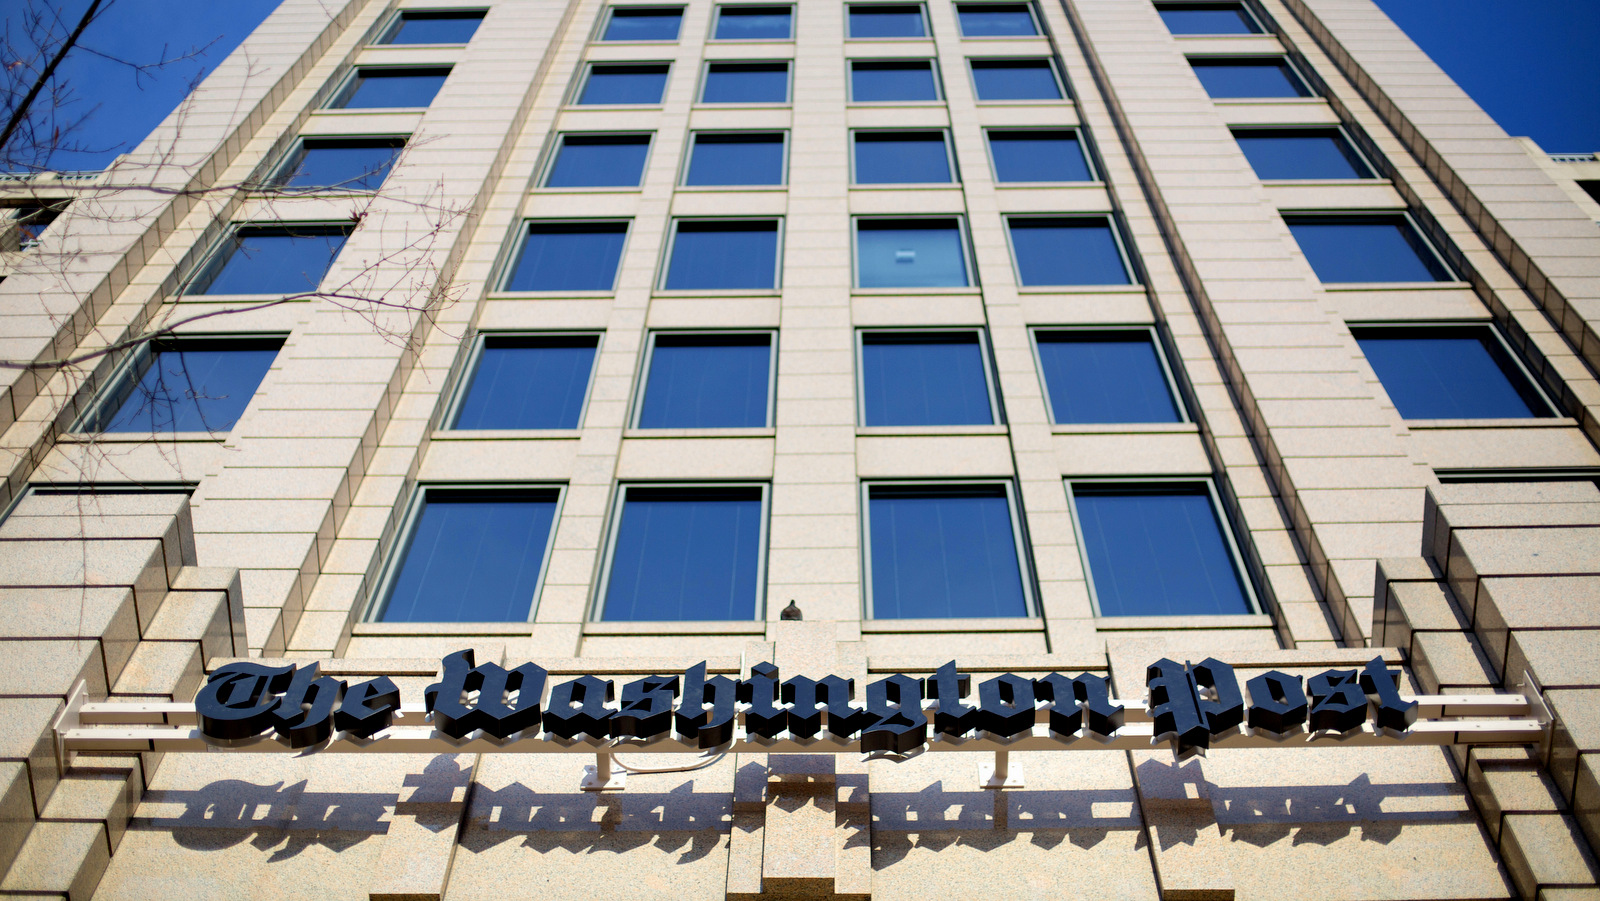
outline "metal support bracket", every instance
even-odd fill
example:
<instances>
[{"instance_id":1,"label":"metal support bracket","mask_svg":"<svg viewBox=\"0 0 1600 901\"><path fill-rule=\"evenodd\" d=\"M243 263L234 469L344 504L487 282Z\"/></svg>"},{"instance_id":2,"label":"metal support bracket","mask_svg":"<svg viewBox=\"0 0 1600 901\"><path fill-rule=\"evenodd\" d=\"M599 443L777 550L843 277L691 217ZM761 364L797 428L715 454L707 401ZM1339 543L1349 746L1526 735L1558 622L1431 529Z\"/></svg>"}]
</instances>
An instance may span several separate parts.
<instances>
[{"instance_id":1,"label":"metal support bracket","mask_svg":"<svg viewBox=\"0 0 1600 901\"><path fill-rule=\"evenodd\" d=\"M65 734L69 730L79 729L82 725L80 713L88 698L86 681L80 679L69 692L65 705L58 712L52 723L53 748L58 770L64 777L72 752L66 747Z\"/></svg>"},{"instance_id":2,"label":"metal support bracket","mask_svg":"<svg viewBox=\"0 0 1600 901\"><path fill-rule=\"evenodd\" d=\"M1008 750L996 750L993 761L981 761L978 766L978 778L981 788L1001 790L999 789L1024 788L1025 784L1021 769L1011 764Z\"/></svg>"},{"instance_id":3,"label":"metal support bracket","mask_svg":"<svg viewBox=\"0 0 1600 901\"><path fill-rule=\"evenodd\" d=\"M597 751L596 756L596 764L584 766L584 775L580 782L580 788L584 791L613 791L625 789L627 772L613 767L613 755L608 751Z\"/></svg>"},{"instance_id":4,"label":"metal support bracket","mask_svg":"<svg viewBox=\"0 0 1600 901\"><path fill-rule=\"evenodd\" d=\"M1541 733L1538 742L1538 751L1541 764L1548 767L1551 750L1553 745L1554 715L1545 698L1543 690L1532 673L1525 670L1521 682L1520 689L1528 704L1528 712L1541 726Z\"/></svg>"}]
</instances>

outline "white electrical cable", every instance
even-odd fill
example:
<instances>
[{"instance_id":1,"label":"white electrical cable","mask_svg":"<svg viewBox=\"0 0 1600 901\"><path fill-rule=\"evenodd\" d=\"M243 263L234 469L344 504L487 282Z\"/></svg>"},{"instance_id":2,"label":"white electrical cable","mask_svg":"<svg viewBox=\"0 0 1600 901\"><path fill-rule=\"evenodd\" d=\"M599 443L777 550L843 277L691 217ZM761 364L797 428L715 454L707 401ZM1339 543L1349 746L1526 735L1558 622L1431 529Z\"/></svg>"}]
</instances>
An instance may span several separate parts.
<instances>
[{"instance_id":1,"label":"white electrical cable","mask_svg":"<svg viewBox=\"0 0 1600 901\"><path fill-rule=\"evenodd\" d=\"M628 765L622 762L615 748L612 748L613 765L627 772L638 774L651 774L685 772L695 771L712 765L718 762L727 754L726 750L718 751L714 756L702 757L700 761L692 765L675 767L659 768L641 768Z\"/></svg>"}]
</instances>

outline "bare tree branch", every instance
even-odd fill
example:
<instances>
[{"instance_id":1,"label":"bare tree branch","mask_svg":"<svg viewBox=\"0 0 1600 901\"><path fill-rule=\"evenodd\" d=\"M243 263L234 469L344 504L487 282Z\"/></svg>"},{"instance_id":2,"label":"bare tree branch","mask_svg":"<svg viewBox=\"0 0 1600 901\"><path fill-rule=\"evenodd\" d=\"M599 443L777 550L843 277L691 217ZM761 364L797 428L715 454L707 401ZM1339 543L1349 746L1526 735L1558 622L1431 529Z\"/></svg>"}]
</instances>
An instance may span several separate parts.
<instances>
[{"instance_id":1,"label":"bare tree branch","mask_svg":"<svg viewBox=\"0 0 1600 901\"><path fill-rule=\"evenodd\" d=\"M6 147L22 122L28 118L34 103L42 89L50 82L57 68L76 44L84 31L97 15L103 0L92 0L91 4L72 31L57 48L56 52L12 113L0 135L0 148Z\"/></svg>"}]
</instances>

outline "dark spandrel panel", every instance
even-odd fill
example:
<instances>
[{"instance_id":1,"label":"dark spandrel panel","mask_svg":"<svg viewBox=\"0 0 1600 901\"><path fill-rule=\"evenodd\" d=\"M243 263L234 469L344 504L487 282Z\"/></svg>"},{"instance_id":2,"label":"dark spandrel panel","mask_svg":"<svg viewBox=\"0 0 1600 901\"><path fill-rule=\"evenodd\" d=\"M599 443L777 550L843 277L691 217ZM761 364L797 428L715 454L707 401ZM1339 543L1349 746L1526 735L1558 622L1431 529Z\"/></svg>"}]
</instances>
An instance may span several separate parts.
<instances>
[{"instance_id":1,"label":"dark spandrel panel","mask_svg":"<svg viewBox=\"0 0 1600 901\"><path fill-rule=\"evenodd\" d=\"M939 99L939 93L931 62L923 61L906 62L854 62L851 66L851 102L912 102L935 101Z\"/></svg>"},{"instance_id":2,"label":"dark spandrel panel","mask_svg":"<svg viewBox=\"0 0 1600 901\"><path fill-rule=\"evenodd\" d=\"M1550 415L1548 407L1487 327L1447 329L1391 329L1355 330L1356 340L1403 419L1521 418Z\"/></svg>"},{"instance_id":3,"label":"dark spandrel panel","mask_svg":"<svg viewBox=\"0 0 1600 901\"><path fill-rule=\"evenodd\" d=\"M786 40L792 37L792 8L785 6L723 6L719 10L714 40Z\"/></svg>"},{"instance_id":4,"label":"dark spandrel panel","mask_svg":"<svg viewBox=\"0 0 1600 901\"><path fill-rule=\"evenodd\" d=\"M295 153L283 164L274 180L282 188L328 188L357 191L375 190L381 186L403 146L403 139L305 139Z\"/></svg>"},{"instance_id":5,"label":"dark spandrel panel","mask_svg":"<svg viewBox=\"0 0 1600 901\"><path fill-rule=\"evenodd\" d=\"M336 109L408 108L428 107L448 77L449 68L419 69L396 69L360 69L329 107Z\"/></svg>"},{"instance_id":6,"label":"dark spandrel panel","mask_svg":"<svg viewBox=\"0 0 1600 901\"><path fill-rule=\"evenodd\" d=\"M918 38L927 36L922 8L919 4L883 5L871 5L857 4L849 6L849 37L858 39L869 38Z\"/></svg>"},{"instance_id":7,"label":"dark spandrel panel","mask_svg":"<svg viewBox=\"0 0 1600 901\"><path fill-rule=\"evenodd\" d=\"M1335 130L1307 130L1245 130L1234 133L1238 143L1258 177L1263 180L1312 179L1361 179L1373 177L1373 173L1349 143Z\"/></svg>"},{"instance_id":8,"label":"dark spandrel panel","mask_svg":"<svg viewBox=\"0 0 1600 901\"><path fill-rule=\"evenodd\" d=\"M978 335L971 333L869 334L863 336L862 359L864 426L900 426L993 424L994 420Z\"/></svg>"},{"instance_id":9,"label":"dark spandrel panel","mask_svg":"<svg viewBox=\"0 0 1600 901\"><path fill-rule=\"evenodd\" d=\"M342 227L303 226L283 228L241 228L229 235L185 294L299 294L315 291L348 237L348 232Z\"/></svg>"},{"instance_id":10,"label":"dark spandrel panel","mask_svg":"<svg viewBox=\"0 0 1600 901\"><path fill-rule=\"evenodd\" d=\"M639 428L760 428L768 425L771 343L769 335L704 335L682 336L658 335L651 356L639 422Z\"/></svg>"},{"instance_id":11,"label":"dark spandrel panel","mask_svg":"<svg viewBox=\"0 0 1600 901\"><path fill-rule=\"evenodd\" d=\"M650 143L650 135L569 135L564 137L546 181L546 187L637 187L641 182Z\"/></svg>"},{"instance_id":12,"label":"dark spandrel panel","mask_svg":"<svg viewBox=\"0 0 1600 901\"><path fill-rule=\"evenodd\" d=\"M1001 182L1051 182L1088 181L1094 179L1075 133L1068 131L1053 132L1035 131L990 131L989 142L997 178Z\"/></svg>"},{"instance_id":13,"label":"dark spandrel panel","mask_svg":"<svg viewBox=\"0 0 1600 901\"><path fill-rule=\"evenodd\" d=\"M412 11L401 13L400 19L380 43L387 44L464 44L470 41L484 18L484 11Z\"/></svg>"},{"instance_id":14,"label":"dark spandrel panel","mask_svg":"<svg viewBox=\"0 0 1600 901\"><path fill-rule=\"evenodd\" d=\"M740 221L687 221L679 223L673 243L665 287L669 290L771 289L777 286L778 224L771 220Z\"/></svg>"},{"instance_id":15,"label":"dark spandrel panel","mask_svg":"<svg viewBox=\"0 0 1600 901\"><path fill-rule=\"evenodd\" d=\"M703 103L745 103L749 104L786 103L789 98L789 68L786 62L758 63L713 63L708 66L701 99Z\"/></svg>"},{"instance_id":16,"label":"dark spandrel panel","mask_svg":"<svg viewBox=\"0 0 1600 901\"><path fill-rule=\"evenodd\" d=\"M952 181L950 165L943 133L858 133L855 137L855 182L859 184L945 183Z\"/></svg>"},{"instance_id":17,"label":"dark spandrel panel","mask_svg":"<svg viewBox=\"0 0 1600 901\"><path fill-rule=\"evenodd\" d=\"M758 489L662 489L628 488L615 541L603 611L605 621L749 620L756 616L761 558L762 505Z\"/></svg>"},{"instance_id":18,"label":"dark spandrel panel","mask_svg":"<svg viewBox=\"0 0 1600 901\"><path fill-rule=\"evenodd\" d=\"M598 342L594 336L488 336L478 358L477 365L452 428L462 430L515 429L574 429L578 428Z\"/></svg>"},{"instance_id":19,"label":"dark spandrel panel","mask_svg":"<svg viewBox=\"0 0 1600 901\"><path fill-rule=\"evenodd\" d=\"M555 492L527 494L429 490L380 619L386 622L522 622L529 618L557 505Z\"/></svg>"},{"instance_id":20,"label":"dark spandrel panel","mask_svg":"<svg viewBox=\"0 0 1600 901\"><path fill-rule=\"evenodd\" d=\"M619 7L614 9L601 40L608 41L672 41L677 40L681 23L681 8L635 8Z\"/></svg>"},{"instance_id":21,"label":"dark spandrel panel","mask_svg":"<svg viewBox=\"0 0 1600 901\"><path fill-rule=\"evenodd\" d=\"M1208 495L1202 490L1164 492L1153 488L1148 491L1110 492L1075 492L1076 507L1100 612L1104 616L1147 616L1249 614L1253 610L1226 543L1222 527Z\"/></svg>"},{"instance_id":22,"label":"dark spandrel panel","mask_svg":"<svg viewBox=\"0 0 1600 901\"><path fill-rule=\"evenodd\" d=\"M872 614L876 619L1027 616L1028 608L1008 502L1001 488L941 491L937 489L895 491L872 488L869 501Z\"/></svg>"},{"instance_id":23,"label":"dark spandrel panel","mask_svg":"<svg viewBox=\"0 0 1600 901\"><path fill-rule=\"evenodd\" d=\"M782 134L696 134L685 184L691 186L746 185L778 185L784 182L784 140Z\"/></svg>"},{"instance_id":24,"label":"dark spandrel panel","mask_svg":"<svg viewBox=\"0 0 1600 901\"><path fill-rule=\"evenodd\" d=\"M668 77L669 68L666 64L654 65L593 65L577 102L581 105L613 105L630 104L653 105L661 102Z\"/></svg>"},{"instance_id":25,"label":"dark spandrel panel","mask_svg":"<svg viewBox=\"0 0 1600 901\"><path fill-rule=\"evenodd\" d=\"M866 288L895 287L936 287L965 286L969 284L960 229L955 220L864 220L858 223L857 269L860 286Z\"/></svg>"},{"instance_id":26,"label":"dark spandrel panel","mask_svg":"<svg viewBox=\"0 0 1600 901\"><path fill-rule=\"evenodd\" d=\"M508 291L601 291L612 290L626 235L627 224L622 222L532 224L504 289Z\"/></svg>"},{"instance_id":27,"label":"dark spandrel panel","mask_svg":"<svg viewBox=\"0 0 1600 901\"><path fill-rule=\"evenodd\" d=\"M1028 36L1038 35L1038 31L1028 5L1024 3L966 3L957 5L958 19L962 35L969 38L980 37Z\"/></svg>"},{"instance_id":28,"label":"dark spandrel panel","mask_svg":"<svg viewBox=\"0 0 1600 901\"><path fill-rule=\"evenodd\" d=\"M201 341L159 343L143 362L143 371L116 386L99 429L108 432L228 432L237 422L276 358L281 341Z\"/></svg>"},{"instance_id":29,"label":"dark spandrel panel","mask_svg":"<svg viewBox=\"0 0 1600 901\"><path fill-rule=\"evenodd\" d=\"M971 66L978 101L1047 100L1064 99L1050 62L1044 60L973 60Z\"/></svg>"},{"instance_id":30,"label":"dark spandrel panel","mask_svg":"<svg viewBox=\"0 0 1600 901\"><path fill-rule=\"evenodd\" d=\"M1155 347L1147 334L1108 332L1083 333L1065 332L1041 332L1037 338L1039 360L1049 396L1054 422L1061 424L1177 422L1181 419Z\"/></svg>"},{"instance_id":31,"label":"dark spandrel panel","mask_svg":"<svg viewBox=\"0 0 1600 901\"><path fill-rule=\"evenodd\" d=\"M1242 98L1287 98L1311 96L1309 89L1280 58L1257 59L1192 59L1191 63L1208 95L1215 99Z\"/></svg>"},{"instance_id":32,"label":"dark spandrel panel","mask_svg":"<svg viewBox=\"0 0 1600 901\"><path fill-rule=\"evenodd\" d=\"M1130 279L1109 222L1099 217L1068 218L1011 218L1008 223L1021 284L1030 286L1118 285L1130 283Z\"/></svg>"},{"instance_id":33,"label":"dark spandrel panel","mask_svg":"<svg viewBox=\"0 0 1600 901\"><path fill-rule=\"evenodd\" d=\"M1437 259L1424 240L1404 216L1285 216L1291 232L1320 280L1325 283L1363 283L1452 281L1453 277Z\"/></svg>"},{"instance_id":34,"label":"dark spandrel panel","mask_svg":"<svg viewBox=\"0 0 1600 901\"><path fill-rule=\"evenodd\" d=\"M1175 35L1219 35L1260 33L1260 28L1238 3L1176 3L1157 5L1158 12L1169 32Z\"/></svg>"}]
</instances>

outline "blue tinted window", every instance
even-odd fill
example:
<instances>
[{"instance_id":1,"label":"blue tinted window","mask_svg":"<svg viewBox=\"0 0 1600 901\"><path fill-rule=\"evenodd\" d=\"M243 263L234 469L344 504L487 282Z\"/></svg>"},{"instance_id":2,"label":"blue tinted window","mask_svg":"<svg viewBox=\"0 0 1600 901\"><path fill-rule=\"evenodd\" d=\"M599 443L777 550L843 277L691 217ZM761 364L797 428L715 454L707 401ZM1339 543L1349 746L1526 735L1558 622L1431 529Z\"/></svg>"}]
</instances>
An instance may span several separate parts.
<instances>
[{"instance_id":1,"label":"blue tinted window","mask_svg":"<svg viewBox=\"0 0 1600 901\"><path fill-rule=\"evenodd\" d=\"M485 13L481 10L465 10L461 11L403 11L379 44L464 44L470 41L481 23Z\"/></svg>"},{"instance_id":2,"label":"blue tinted window","mask_svg":"<svg viewBox=\"0 0 1600 901\"><path fill-rule=\"evenodd\" d=\"M753 63L712 63L708 65L701 101L705 103L786 103L789 98L789 64L782 61Z\"/></svg>"},{"instance_id":3,"label":"blue tinted window","mask_svg":"<svg viewBox=\"0 0 1600 901\"><path fill-rule=\"evenodd\" d=\"M546 181L546 187L637 187L641 182L650 142L650 135L564 135Z\"/></svg>"},{"instance_id":4,"label":"blue tinted window","mask_svg":"<svg viewBox=\"0 0 1600 901\"><path fill-rule=\"evenodd\" d=\"M597 65L592 65L577 102L581 105L660 104L667 81L669 69L667 64L619 65Z\"/></svg>"},{"instance_id":5,"label":"blue tinted window","mask_svg":"<svg viewBox=\"0 0 1600 901\"><path fill-rule=\"evenodd\" d=\"M872 5L853 4L848 7L848 26L850 38L917 38L927 36L922 6L917 4Z\"/></svg>"},{"instance_id":6,"label":"blue tinted window","mask_svg":"<svg viewBox=\"0 0 1600 901\"><path fill-rule=\"evenodd\" d=\"M1157 9L1169 32L1175 35L1211 35L1260 33L1260 29L1250 15L1237 2L1203 3L1183 3L1158 4Z\"/></svg>"},{"instance_id":7,"label":"blue tinted window","mask_svg":"<svg viewBox=\"0 0 1600 901\"><path fill-rule=\"evenodd\" d=\"M1030 36L1039 34L1027 3L965 3L956 5L961 33L965 37L1018 36Z\"/></svg>"},{"instance_id":8,"label":"blue tinted window","mask_svg":"<svg viewBox=\"0 0 1600 901\"><path fill-rule=\"evenodd\" d=\"M1304 179L1359 179L1373 177L1373 173L1345 138L1335 129L1265 130L1249 129L1235 132L1235 137L1258 177L1263 180Z\"/></svg>"},{"instance_id":9,"label":"blue tinted window","mask_svg":"<svg viewBox=\"0 0 1600 901\"><path fill-rule=\"evenodd\" d=\"M1147 331L1089 331L1039 332L1036 337L1039 359L1055 424L1178 422L1182 420L1155 346Z\"/></svg>"},{"instance_id":10,"label":"blue tinted window","mask_svg":"<svg viewBox=\"0 0 1600 901\"><path fill-rule=\"evenodd\" d=\"M971 67L977 98L981 101L1038 100L1057 100L1063 97L1052 66L1047 60L972 60Z\"/></svg>"},{"instance_id":11,"label":"blue tinted window","mask_svg":"<svg viewBox=\"0 0 1600 901\"><path fill-rule=\"evenodd\" d=\"M969 332L878 333L870 332L862 335L862 360L863 424L867 426L905 426L993 424L994 419L986 375L986 365L977 334Z\"/></svg>"},{"instance_id":12,"label":"blue tinted window","mask_svg":"<svg viewBox=\"0 0 1600 901\"><path fill-rule=\"evenodd\" d=\"M656 335L651 354L638 424L638 428L760 428L768 426L771 344L770 334Z\"/></svg>"},{"instance_id":13,"label":"blue tinted window","mask_svg":"<svg viewBox=\"0 0 1600 901\"><path fill-rule=\"evenodd\" d=\"M714 40L788 40L792 35L792 8L787 6L719 6Z\"/></svg>"},{"instance_id":14,"label":"blue tinted window","mask_svg":"<svg viewBox=\"0 0 1600 901\"><path fill-rule=\"evenodd\" d=\"M1003 485L933 487L872 486L869 490L869 528L872 616L876 619L1027 616L1029 609L1009 504Z\"/></svg>"},{"instance_id":15,"label":"blue tinted window","mask_svg":"<svg viewBox=\"0 0 1600 901\"><path fill-rule=\"evenodd\" d=\"M1426 242L1403 215L1347 216L1284 216L1291 232L1320 280L1325 283L1406 282L1449 281L1454 278L1438 260Z\"/></svg>"},{"instance_id":16,"label":"blue tinted window","mask_svg":"<svg viewBox=\"0 0 1600 901\"><path fill-rule=\"evenodd\" d=\"M231 430L247 406L281 348L282 338L258 339L162 339L155 342L123 379L119 379L90 428L107 432L225 432Z\"/></svg>"},{"instance_id":17,"label":"blue tinted window","mask_svg":"<svg viewBox=\"0 0 1600 901\"><path fill-rule=\"evenodd\" d=\"M756 617L761 565L763 502L760 488L676 488L628 487L625 491L604 599L603 620L620 621L747 620Z\"/></svg>"},{"instance_id":18,"label":"blue tinted window","mask_svg":"<svg viewBox=\"0 0 1600 901\"><path fill-rule=\"evenodd\" d=\"M1209 96L1216 99L1239 98L1287 98L1311 96L1311 92L1283 60L1276 58L1236 58L1232 59L1192 59L1191 64Z\"/></svg>"},{"instance_id":19,"label":"blue tinted window","mask_svg":"<svg viewBox=\"0 0 1600 901\"><path fill-rule=\"evenodd\" d=\"M400 108L428 107L451 71L447 68L360 68L329 105L331 109Z\"/></svg>"},{"instance_id":20,"label":"blue tinted window","mask_svg":"<svg viewBox=\"0 0 1600 901\"><path fill-rule=\"evenodd\" d=\"M225 238L185 294L297 294L315 291L348 237L349 231L345 226L306 226L273 227L246 226L235 229Z\"/></svg>"},{"instance_id":21,"label":"blue tinted window","mask_svg":"<svg viewBox=\"0 0 1600 901\"><path fill-rule=\"evenodd\" d=\"M910 61L906 62L852 62L851 67L851 102L908 102L935 101L939 99L939 92L931 61Z\"/></svg>"},{"instance_id":22,"label":"blue tinted window","mask_svg":"<svg viewBox=\"0 0 1600 901\"><path fill-rule=\"evenodd\" d=\"M951 172L944 134L940 132L884 133L863 132L855 134L855 183L863 184L944 183L952 181Z\"/></svg>"},{"instance_id":23,"label":"blue tinted window","mask_svg":"<svg viewBox=\"0 0 1600 901\"><path fill-rule=\"evenodd\" d=\"M451 428L462 430L513 429L574 429L578 428L598 342L595 336L540 336L486 335L476 365Z\"/></svg>"},{"instance_id":24,"label":"blue tinted window","mask_svg":"<svg viewBox=\"0 0 1600 901\"><path fill-rule=\"evenodd\" d=\"M952 219L866 220L857 222L857 264L859 285L864 288L895 287L932 287L965 286L969 284L959 223Z\"/></svg>"},{"instance_id":25,"label":"blue tinted window","mask_svg":"<svg viewBox=\"0 0 1600 901\"><path fill-rule=\"evenodd\" d=\"M1449 328L1369 328L1352 330L1361 348L1403 419L1517 418L1551 415L1548 407L1488 326Z\"/></svg>"},{"instance_id":26,"label":"blue tinted window","mask_svg":"<svg viewBox=\"0 0 1600 901\"><path fill-rule=\"evenodd\" d=\"M1101 616L1219 615L1253 613L1252 606L1225 539L1223 527L1203 486L1163 486L1146 489L1092 489L1075 485L1074 494L1084 547Z\"/></svg>"},{"instance_id":27,"label":"blue tinted window","mask_svg":"<svg viewBox=\"0 0 1600 901\"><path fill-rule=\"evenodd\" d=\"M1094 180L1075 131L989 131L988 138L997 179L1001 182L1045 182Z\"/></svg>"},{"instance_id":28,"label":"blue tinted window","mask_svg":"<svg viewBox=\"0 0 1600 901\"><path fill-rule=\"evenodd\" d=\"M671 290L767 289L776 288L778 249L778 223L774 220L731 220L727 221L682 221L677 224L664 288Z\"/></svg>"},{"instance_id":29,"label":"blue tinted window","mask_svg":"<svg viewBox=\"0 0 1600 901\"><path fill-rule=\"evenodd\" d=\"M611 17L601 39L605 41L675 41L678 37L681 20L681 8L614 7L611 11Z\"/></svg>"},{"instance_id":30,"label":"blue tinted window","mask_svg":"<svg viewBox=\"0 0 1600 901\"><path fill-rule=\"evenodd\" d=\"M336 188L346 190L376 190L383 182L404 144L404 138L344 139L307 139L303 140L279 168L272 180L274 185L284 188Z\"/></svg>"},{"instance_id":31,"label":"blue tinted window","mask_svg":"<svg viewBox=\"0 0 1600 901\"><path fill-rule=\"evenodd\" d=\"M1110 223L1103 217L1027 218L1012 217L1008 222L1020 283L1029 286L1051 286L1128 284L1130 279Z\"/></svg>"},{"instance_id":32,"label":"blue tinted window","mask_svg":"<svg viewBox=\"0 0 1600 901\"><path fill-rule=\"evenodd\" d=\"M613 288L627 230L627 222L573 222L569 223L532 223L504 288L508 291L607 291Z\"/></svg>"},{"instance_id":33,"label":"blue tinted window","mask_svg":"<svg viewBox=\"0 0 1600 901\"><path fill-rule=\"evenodd\" d=\"M498 491L428 488L379 619L386 622L495 622L526 621L531 614L559 496L555 490Z\"/></svg>"},{"instance_id":34,"label":"blue tinted window","mask_svg":"<svg viewBox=\"0 0 1600 901\"><path fill-rule=\"evenodd\" d=\"M776 185L784 183L784 136L778 133L732 133L728 134L695 134L685 185L692 186L737 185Z\"/></svg>"}]
</instances>

